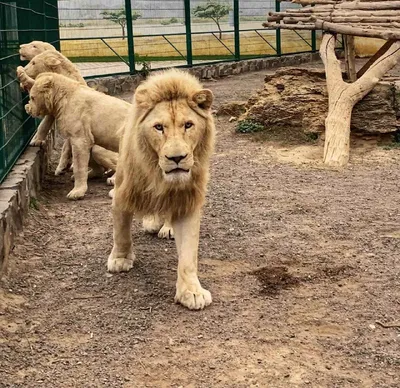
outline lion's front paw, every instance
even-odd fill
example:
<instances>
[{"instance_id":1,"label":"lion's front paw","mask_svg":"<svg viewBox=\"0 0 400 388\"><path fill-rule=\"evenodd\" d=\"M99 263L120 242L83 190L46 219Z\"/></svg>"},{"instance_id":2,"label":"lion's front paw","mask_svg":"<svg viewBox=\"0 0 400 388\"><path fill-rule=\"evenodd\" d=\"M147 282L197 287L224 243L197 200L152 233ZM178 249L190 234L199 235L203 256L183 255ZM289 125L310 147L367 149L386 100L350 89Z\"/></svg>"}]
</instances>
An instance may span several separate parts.
<instances>
[{"instance_id":1,"label":"lion's front paw","mask_svg":"<svg viewBox=\"0 0 400 388\"><path fill-rule=\"evenodd\" d=\"M196 286L188 286L185 284L178 285L177 283L177 288L175 298L175 303L179 303L191 310L199 310L211 304L212 300L211 293L207 290L201 287L200 285Z\"/></svg>"},{"instance_id":2,"label":"lion's front paw","mask_svg":"<svg viewBox=\"0 0 400 388\"><path fill-rule=\"evenodd\" d=\"M160 230L158 234L158 237L164 239L174 239L174 233L173 228L164 224Z\"/></svg>"},{"instance_id":3,"label":"lion's front paw","mask_svg":"<svg viewBox=\"0 0 400 388\"><path fill-rule=\"evenodd\" d=\"M116 273L121 272L127 272L131 269L132 269L135 257L133 253L131 252L125 257L119 257L115 254L112 251L108 259L107 266L108 271Z\"/></svg>"},{"instance_id":4,"label":"lion's front paw","mask_svg":"<svg viewBox=\"0 0 400 388\"><path fill-rule=\"evenodd\" d=\"M74 188L74 189L70 191L67 195L67 198L73 200L83 199L86 193L87 189L88 188Z\"/></svg>"},{"instance_id":5,"label":"lion's front paw","mask_svg":"<svg viewBox=\"0 0 400 388\"><path fill-rule=\"evenodd\" d=\"M107 181L107 185L114 186L115 186L115 173L114 175L108 178Z\"/></svg>"},{"instance_id":6,"label":"lion's front paw","mask_svg":"<svg viewBox=\"0 0 400 388\"><path fill-rule=\"evenodd\" d=\"M29 144L31 146L36 147L40 147L46 142L43 140L35 139L35 137L34 137Z\"/></svg>"}]
</instances>

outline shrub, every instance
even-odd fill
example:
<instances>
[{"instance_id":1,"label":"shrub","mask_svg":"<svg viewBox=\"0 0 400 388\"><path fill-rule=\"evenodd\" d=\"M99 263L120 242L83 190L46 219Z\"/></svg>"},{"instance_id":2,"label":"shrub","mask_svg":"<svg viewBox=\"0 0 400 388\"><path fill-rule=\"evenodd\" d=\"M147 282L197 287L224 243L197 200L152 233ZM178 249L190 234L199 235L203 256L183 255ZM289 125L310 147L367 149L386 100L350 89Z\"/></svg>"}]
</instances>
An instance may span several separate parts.
<instances>
[{"instance_id":1,"label":"shrub","mask_svg":"<svg viewBox=\"0 0 400 388\"><path fill-rule=\"evenodd\" d=\"M236 127L237 132L242 133L252 133L259 132L265 130L265 126L261 124L250 120L244 120L240 122L239 121L237 128Z\"/></svg>"}]
</instances>

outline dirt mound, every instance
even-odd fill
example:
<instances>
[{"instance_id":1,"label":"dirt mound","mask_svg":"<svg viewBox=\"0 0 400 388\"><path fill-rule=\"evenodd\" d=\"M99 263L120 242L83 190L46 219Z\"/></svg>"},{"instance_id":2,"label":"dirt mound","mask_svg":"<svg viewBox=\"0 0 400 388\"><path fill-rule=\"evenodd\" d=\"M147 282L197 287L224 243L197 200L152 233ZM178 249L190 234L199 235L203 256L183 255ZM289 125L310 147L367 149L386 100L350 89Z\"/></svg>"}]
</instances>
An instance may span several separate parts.
<instances>
[{"instance_id":1,"label":"dirt mound","mask_svg":"<svg viewBox=\"0 0 400 388\"><path fill-rule=\"evenodd\" d=\"M249 99L246 112L240 117L240 121L249 121L262 124L268 130L274 130L279 129L286 132L299 131L303 133L323 133L325 128L325 121L328 111L328 97L326 87L325 73L323 69L303 68L285 68L277 70L273 75L266 75L264 89ZM361 101L354 108L351 126L353 131L364 133L388 133L397 131L400 125L397 119L399 105L397 87L395 83L381 82Z\"/></svg>"}]
</instances>

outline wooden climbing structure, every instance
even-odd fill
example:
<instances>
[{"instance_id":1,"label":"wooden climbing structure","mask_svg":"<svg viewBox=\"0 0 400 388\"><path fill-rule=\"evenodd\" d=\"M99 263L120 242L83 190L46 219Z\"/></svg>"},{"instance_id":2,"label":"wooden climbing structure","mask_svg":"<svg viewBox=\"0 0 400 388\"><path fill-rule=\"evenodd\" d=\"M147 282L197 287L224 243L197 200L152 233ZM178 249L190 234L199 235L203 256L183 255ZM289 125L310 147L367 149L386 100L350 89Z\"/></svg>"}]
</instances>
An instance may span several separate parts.
<instances>
[{"instance_id":1,"label":"wooden climbing structure","mask_svg":"<svg viewBox=\"0 0 400 388\"><path fill-rule=\"evenodd\" d=\"M400 1L381 0L376 1L362 0L355 1L331 0L293 0L292 3L301 4L301 8L287 10L280 12L270 12L264 27L279 29L302 30L320 30L324 31L320 49L320 54L325 67L329 100L329 111L325 124L326 129L324 153L324 162L329 165L340 166L346 165L349 159L350 143L350 126L351 116L354 105L370 92L379 81L389 70L395 66L400 58ZM355 61L354 36L385 39L386 41L374 56L360 69L356 70ZM347 78L348 83L344 81L340 62L337 58L335 52L337 34L342 34L344 43Z\"/></svg>"}]
</instances>

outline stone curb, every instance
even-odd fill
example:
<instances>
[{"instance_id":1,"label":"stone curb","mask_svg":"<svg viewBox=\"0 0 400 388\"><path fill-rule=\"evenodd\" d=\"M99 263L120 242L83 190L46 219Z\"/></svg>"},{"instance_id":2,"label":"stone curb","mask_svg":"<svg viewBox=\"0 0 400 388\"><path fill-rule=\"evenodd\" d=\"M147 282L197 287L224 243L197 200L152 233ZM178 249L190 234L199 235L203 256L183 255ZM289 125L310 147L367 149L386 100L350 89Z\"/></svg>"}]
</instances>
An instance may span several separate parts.
<instances>
[{"instance_id":1,"label":"stone curb","mask_svg":"<svg viewBox=\"0 0 400 388\"><path fill-rule=\"evenodd\" d=\"M52 140L50 140L43 148L35 147L28 147L25 152L21 155L17 162L4 181L0 185L0 274L4 273L7 268L9 254L13 247L15 236L22 230L24 220L28 213L31 201L31 198L36 198L38 192L41 188L41 183L45 174L47 169L48 157L51 151Z\"/></svg>"},{"instance_id":2,"label":"stone curb","mask_svg":"<svg viewBox=\"0 0 400 388\"><path fill-rule=\"evenodd\" d=\"M293 66L316 61L320 59L319 53L303 53L277 57L271 57L258 59L246 60L238 62L227 62L201 66L184 69L198 78L202 80L213 79L217 79L229 76L256 71L276 68L284 66ZM88 86L110 95L117 95L128 92L133 92L144 78L141 74L131 76L129 75L104 77L95 79L91 79L87 81Z\"/></svg>"}]
</instances>

